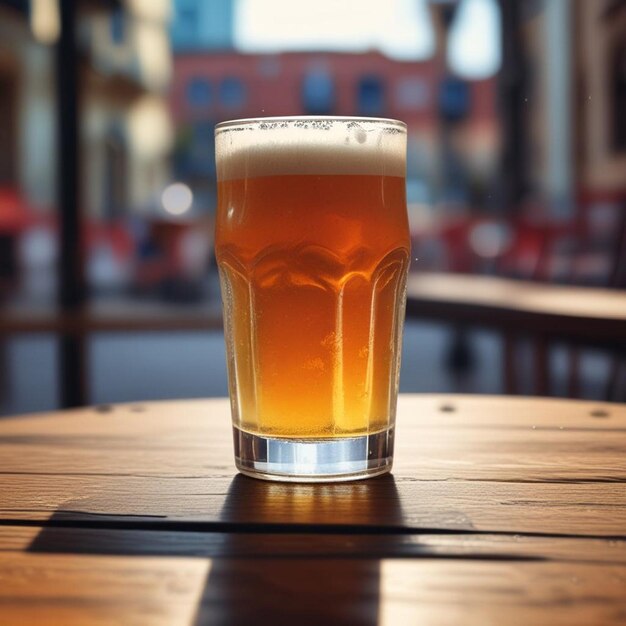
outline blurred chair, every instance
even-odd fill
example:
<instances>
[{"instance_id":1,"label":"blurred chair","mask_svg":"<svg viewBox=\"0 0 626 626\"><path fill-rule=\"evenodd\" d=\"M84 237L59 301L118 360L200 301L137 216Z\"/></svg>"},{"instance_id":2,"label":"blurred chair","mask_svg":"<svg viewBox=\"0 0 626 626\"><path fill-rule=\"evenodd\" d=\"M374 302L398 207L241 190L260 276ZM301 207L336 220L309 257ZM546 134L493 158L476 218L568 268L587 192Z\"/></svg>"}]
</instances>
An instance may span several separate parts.
<instances>
[{"instance_id":1,"label":"blurred chair","mask_svg":"<svg viewBox=\"0 0 626 626\"><path fill-rule=\"evenodd\" d=\"M558 222L548 218L544 207L532 207L512 220L466 216L443 222L434 233L423 234L415 242L415 256L420 257L424 242L438 241L441 249L439 271L454 274L489 274L504 278L552 284L567 284L586 287L619 288L624 286L626 279L626 205L624 199L609 199L588 197L582 202L577 217L569 222ZM521 392L523 371L531 371L531 391L537 395L549 395L554 383L550 362L555 336L547 334L536 326L531 330L523 324L524 310L518 312L519 324L513 325L504 319L512 314L515 305L506 299L506 291L498 288L497 292L503 295L500 303L489 300L487 325L498 328L502 336L505 393L514 394ZM566 395L573 397L581 395L580 351L582 346L599 347L610 356L609 373L603 395L606 399L618 400L623 389L625 345L610 345L605 337L595 337L591 331L579 344L567 339L567 363ZM454 326L453 336L445 360L446 366L458 376L471 369L474 359L463 314L458 309L472 306L471 293L459 294L458 302L447 295L437 302L438 319L448 319ZM531 351L532 367L521 368L526 348ZM432 303L438 295L415 292L416 303L424 296ZM432 312L423 314L418 304L410 308L410 314L428 317ZM476 311L485 305L477 292ZM457 308L447 316L447 305ZM552 311L546 308L546 315L553 315ZM469 316L475 321L479 314Z\"/></svg>"},{"instance_id":2,"label":"blurred chair","mask_svg":"<svg viewBox=\"0 0 626 626\"><path fill-rule=\"evenodd\" d=\"M553 283L566 283L579 286L615 288L623 288L626 283L626 199L589 195L581 200L577 216L572 222L564 224L530 224L524 220L517 224L515 242L500 259L498 274L508 276ZM551 385L550 366L551 345L548 337L534 336L530 341L533 357L534 393L541 396L549 393ZM519 336L507 332L503 342L505 376L507 393L516 393L519 388ZM617 345L609 351L610 363L604 396L608 400L619 400L623 396L624 358L624 346ZM568 362L567 397L578 397L581 393L581 347L574 345L567 348ZM594 337L589 336L589 344L594 346ZM608 346L604 342L601 347L606 350Z\"/></svg>"},{"instance_id":3,"label":"blurred chair","mask_svg":"<svg viewBox=\"0 0 626 626\"><path fill-rule=\"evenodd\" d=\"M581 199L579 215L576 224L577 238L571 266L570 278L572 283L579 285L596 285L615 289L626 288L626 198L612 197L605 194L588 194ZM610 400L626 399L621 383L625 374L625 351L623 346L611 355L611 361L606 388L606 398ZM575 347L570 350L570 360L569 395L575 396L579 395L580 385L580 351Z\"/></svg>"}]
</instances>

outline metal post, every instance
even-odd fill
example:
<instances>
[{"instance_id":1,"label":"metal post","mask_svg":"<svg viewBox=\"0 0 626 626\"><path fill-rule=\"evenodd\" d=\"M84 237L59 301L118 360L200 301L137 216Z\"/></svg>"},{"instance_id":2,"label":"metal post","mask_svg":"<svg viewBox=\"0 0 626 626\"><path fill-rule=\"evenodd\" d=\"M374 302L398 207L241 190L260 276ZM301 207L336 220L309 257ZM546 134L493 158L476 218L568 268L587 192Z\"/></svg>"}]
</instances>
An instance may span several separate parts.
<instances>
[{"instance_id":1,"label":"metal post","mask_svg":"<svg viewBox=\"0 0 626 626\"><path fill-rule=\"evenodd\" d=\"M503 143L501 161L501 204L503 213L512 214L518 210L526 187L526 168L525 164L526 146L526 122L524 114L525 90L526 86L525 65L521 27L521 17L522 3L517 0L500 0L502 31L502 65L499 82L500 102L500 116L502 121Z\"/></svg>"},{"instance_id":2,"label":"metal post","mask_svg":"<svg viewBox=\"0 0 626 626\"><path fill-rule=\"evenodd\" d=\"M57 195L58 201L60 254L58 270L58 295L60 314L64 317L70 317L78 312L86 301L79 191L79 115L78 60L76 40L76 18L78 2L63 0L59 2L61 33L56 48L56 64L55 68L57 113L57 158L58 162ZM60 400L62 407L74 407L86 404L84 337L82 334L63 331L60 337Z\"/></svg>"},{"instance_id":3,"label":"metal post","mask_svg":"<svg viewBox=\"0 0 626 626\"><path fill-rule=\"evenodd\" d=\"M547 144L547 190L552 217L556 219L571 219L573 215L574 162L572 144L572 114L574 101L572 87L572 46L571 35L572 21L570 0L551 0L546 3L544 27L545 27L546 64L544 89L546 94L547 124L548 139Z\"/></svg>"}]
</instances>

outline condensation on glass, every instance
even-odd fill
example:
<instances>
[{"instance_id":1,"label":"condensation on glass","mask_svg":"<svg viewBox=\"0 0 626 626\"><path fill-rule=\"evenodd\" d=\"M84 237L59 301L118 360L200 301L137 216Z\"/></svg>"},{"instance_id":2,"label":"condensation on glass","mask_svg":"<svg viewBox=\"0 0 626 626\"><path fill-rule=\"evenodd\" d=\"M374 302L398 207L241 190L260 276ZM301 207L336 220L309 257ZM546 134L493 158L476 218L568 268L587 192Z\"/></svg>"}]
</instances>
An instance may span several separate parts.
<instances>
[{"instance_id":1,"label":"condensation on glass","mask_svg":"<svg viewBox=\"0 0 626 626\"><path fill-rule=\"evenodd\" d=\"M354 479L382 473L391 469L402 333L410 246L405 194L406 127L399 121L370 118L291 118L230 121L216 126L218 197L216 252L221 279L236 462L241 472L268 479L306 481Z\"/></svg>"}]
</instances>

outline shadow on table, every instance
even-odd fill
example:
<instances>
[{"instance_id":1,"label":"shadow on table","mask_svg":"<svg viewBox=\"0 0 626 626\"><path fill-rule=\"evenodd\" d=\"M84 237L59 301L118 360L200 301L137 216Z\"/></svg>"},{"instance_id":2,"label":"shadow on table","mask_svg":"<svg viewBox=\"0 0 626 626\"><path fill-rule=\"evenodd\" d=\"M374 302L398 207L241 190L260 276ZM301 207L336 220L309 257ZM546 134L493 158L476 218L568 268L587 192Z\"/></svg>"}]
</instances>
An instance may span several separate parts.
<instances>
[{"instance_id":1,"label":"shadow on table","mask_svg":"<svg viewBox=\"0 0 626 626\"><path fill-rule=\"evenodd\" d=\"M185 522L163 517L130 517L71 512L71 503L65 503L66 510L53 515L29 546L29 551L43 553L138 556L183 556L212 558L211 566L192 625L291 622L299 624L352 623L366 626L377 623L380 600L380 558L404 554L406 535L401 532L403 517L394 477L389 475L360 482L313 485L263 482L237 475L230 484L218 522Z\"/></svg>"},{"instance_id":2,"label":"shadow on table","mask_svg":"<svg viewBox=\"0 0 626 626\"><path fill-rule=\"evenodd\" d=\"M280 549L267 550L274 556L257 559L243 558L216 559L212 565L194 624L200 626L217 622L230 624L269 623L322 624L331 623L377 625L380 600L380 557L394 551L394 544L403 542L403 536L379 532L381 519L390 527L402 527L402 513L394 479L389 475L368 481L332 484L297 484L262 482L239 475L233 479L221 515L222 519L239 523L243 534L230 534L226 540L230 553L239 555L241 544L249 541L245 531L252 531L248 521L277 526L273 533L254 535L260 543L284 542L286 532L291 534L292 545L287 553L280 557Z\"/></svg>"}]
</instances>

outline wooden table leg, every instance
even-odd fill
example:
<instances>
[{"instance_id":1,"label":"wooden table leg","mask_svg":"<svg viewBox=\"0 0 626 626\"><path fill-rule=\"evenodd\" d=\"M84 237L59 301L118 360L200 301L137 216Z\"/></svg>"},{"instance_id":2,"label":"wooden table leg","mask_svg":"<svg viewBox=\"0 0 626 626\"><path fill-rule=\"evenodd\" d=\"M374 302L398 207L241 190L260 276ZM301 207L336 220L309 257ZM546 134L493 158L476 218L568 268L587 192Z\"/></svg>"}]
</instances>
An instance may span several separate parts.
<instances>
[{"instance_id":1,"label":"wooden table leg","mask_svg":"<svg viewBox=\"0 0 626 626\"><path fill-rule=\"evenodd\" d=\"M549 395L550 388L549 381L549 347L546 338L542 336L538 336L533 342L534 388L535 395L542 396Z\"/></svg>"},{"instance_id":2,"label":"wooden table leg","mask_svg":"<svg viewBox=\"0 0 626 626\"><path fill-rule=\"evenodd\" d=\"M84 333L78 334L62 334L59 339L60 383L60 404L62 408L71 408L88 405L87 383L88 377L88 364L86 340Z\"/></svg>"},{"instance_id":3,"label":"wooden table leg","mask_svg":"<svg viewBox=\"0 0 626 626\"><path fill-rule=\"evenodd\" d=\"M577 398L581 396L580 375L580 351L577 347L573 347L568 350L569 356L568 381L567 396L571 398Z\"/></svg>"},{"instance_id":4,"label":"wooden table leg","mask_svg":"<svg viewBox=\"0 0 626 626\"><path fill-rule=\"evenodd\" d=\"M623 379L624 361L624 355L619 353L611 356L610 370L605 393L605 399L608 401L622 401L624 398L624 391L621 389L620 384Z\"/></svg>"},{"instance_id":5,"label":"wooden table leg","mask_svg":"<svg viewBox=\"0 0 626 626\"><path fill-rule=\"evenodd\" d=\"M514 395L518 393L516 360L516 338L511 332L504 332L502 336L503 368L504 390L507 395Z\"/></svg>"},{"instance_id":6,"label":"wooden table leg","mask_svg":"<svg viewBox=\"0 0 626 626\"><path fill-rule=\"evenodd\" d=\"M7 399L9 395L9 361L7 353L8 348L7 344L7 340L5 336L0 336L0 404L3 404Z\"/></svg>"}]
</instances>

